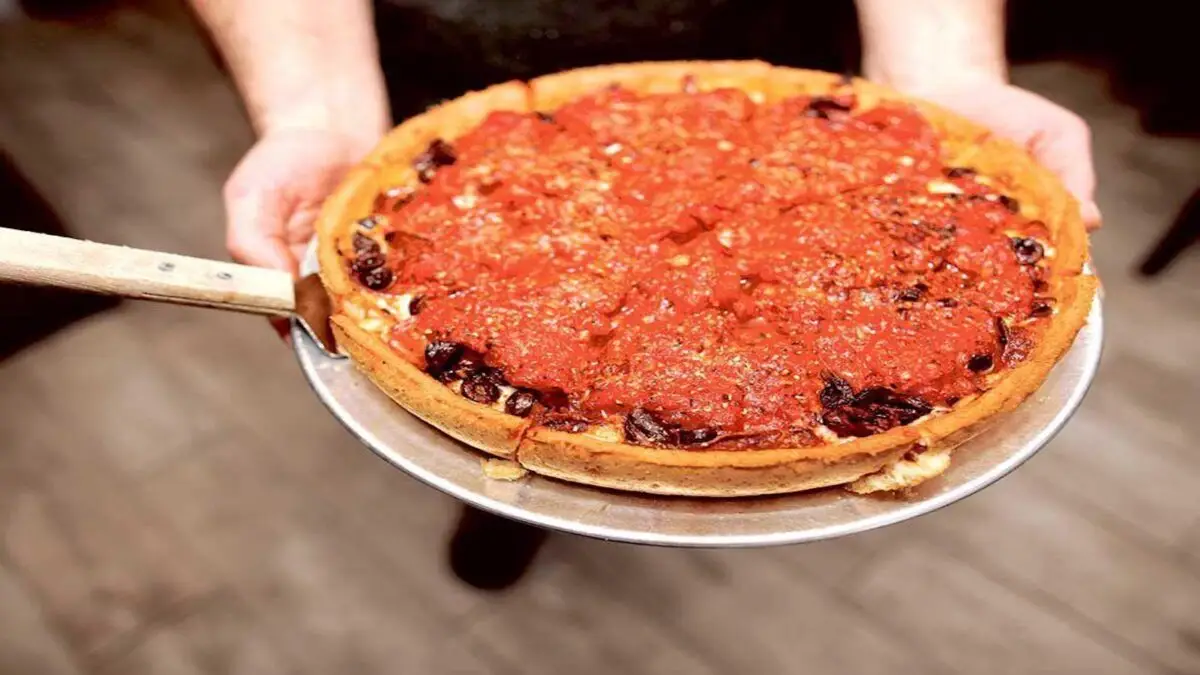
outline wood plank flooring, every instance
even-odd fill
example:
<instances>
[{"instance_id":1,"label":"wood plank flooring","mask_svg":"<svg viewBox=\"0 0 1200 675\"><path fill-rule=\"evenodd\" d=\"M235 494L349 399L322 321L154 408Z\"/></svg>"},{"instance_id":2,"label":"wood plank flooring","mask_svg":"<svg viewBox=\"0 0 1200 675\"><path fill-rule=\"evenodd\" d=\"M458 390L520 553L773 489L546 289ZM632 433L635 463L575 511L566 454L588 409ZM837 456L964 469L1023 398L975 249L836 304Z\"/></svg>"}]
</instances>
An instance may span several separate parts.
<instances>
[{"instance_id":1,"label":"wood plank flooring","mask_svg":"<svg viewBox=\"0 0 1200 675\"><path fill-rule=\"evenodd\" d=\"M556 536L525 583L508 593L490 594L465 589L445 569L443 544L456 514L454 502L393 470L356 444L313 398L288 353L258 318L131 302L0 363L0 675L390 673L469 674L983 673L1200 674L1200 451L1200 255L1194 252L1156 281L1140 281L1131 271L1200 180L1200 142L1147 137L1137 129L1134 112L1110 99L1101 73L1052 62L1018 70L1015 80L1081 112L1093 126L1106 227L1095 239L1095 258L1104 281L1108 340L1099 379L1076 419L1039 458L979 496L919 520L839 541L777 549L742 551L667 550ZM236 98L190 29L164 1L118 10L88 24L0 23L0 141L82 237L196 255L223 257L219 185L252 139Z\"/></svg>"}]
</instances>

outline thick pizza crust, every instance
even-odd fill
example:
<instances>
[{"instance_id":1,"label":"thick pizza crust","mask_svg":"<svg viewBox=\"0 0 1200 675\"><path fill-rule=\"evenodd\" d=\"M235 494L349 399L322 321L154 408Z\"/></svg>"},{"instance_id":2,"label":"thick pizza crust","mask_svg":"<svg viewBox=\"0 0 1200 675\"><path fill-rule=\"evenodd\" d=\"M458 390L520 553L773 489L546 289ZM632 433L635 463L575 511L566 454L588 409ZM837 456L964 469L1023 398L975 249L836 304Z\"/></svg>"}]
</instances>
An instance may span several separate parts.
<instances>
[{"instance_id":1,"label":"thick pizza crust","mask_svg":"<svg viewBox=\"0 0 1200 675\"><path fill-rule=\"evenodd\" d=\"M333 325L338 342L367 377L404 408L461 441L486 452L518 461L524 468L543 475L601 487L658 494L724 497L786 493L844 484L859 492L909 487L941 471L946 454L1002 414L1015 408L1040 386L1085 324L1098 281L1083 271L1089 241L1076 201L1051 172L1037 164L1026 150L942 108L857 78L848 83L835 74L771 66L759 61L738 62L655 62L583 68L535 79L529 83L509 82L447 102L397 126L327 201L317 222L320 272L334 303ZM756 100L768 102L801 94L819 94L850 87L865 107L880 101L903 101L915 104L942 135L947 164L969 166L1006 182L1006 191L1020 201L1022 214L1045 221L1054 243L1048 279L1057 309L1036 348L1021 365L1004 373L988 392L961 401L951 410L877 435L811 447L712 451L651 448L618 442L609 428L576 434L530 426L528 421L467 400L421 371L376 334L361 329L345 309L361 291L346 272L339 250L352 235L355 221L369 214L376 194L383 189L416 182L410 163L435 137L453 141L495 110L550 111L569 101L615 83L640 92L677 92L685 76L691 76L698 90L739 87ZM920 452L936 456L936 461L920 462Z\"/></svg>"}]
</instances>

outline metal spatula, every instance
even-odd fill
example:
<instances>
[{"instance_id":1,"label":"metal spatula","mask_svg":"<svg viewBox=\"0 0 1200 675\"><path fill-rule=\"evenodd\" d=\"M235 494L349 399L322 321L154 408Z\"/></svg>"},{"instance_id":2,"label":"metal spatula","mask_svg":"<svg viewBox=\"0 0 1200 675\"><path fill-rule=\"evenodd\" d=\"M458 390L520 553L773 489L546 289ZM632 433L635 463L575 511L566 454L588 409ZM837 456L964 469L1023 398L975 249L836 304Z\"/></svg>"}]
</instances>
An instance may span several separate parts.
<instances>
[{"instance_id":1,"label":"metal spatula","mask_svg":"<svg viewBox=\"0 0 1200 675\"><path fill-rule=\"evenodd\" d=\"M330 301L317 275L309 274L296 281L285 272L219 261L0 228L0 281L65 288L88 292L276 317L293 317L330 357L340 358L329 327Z\"/></svg>"}]
</instances>

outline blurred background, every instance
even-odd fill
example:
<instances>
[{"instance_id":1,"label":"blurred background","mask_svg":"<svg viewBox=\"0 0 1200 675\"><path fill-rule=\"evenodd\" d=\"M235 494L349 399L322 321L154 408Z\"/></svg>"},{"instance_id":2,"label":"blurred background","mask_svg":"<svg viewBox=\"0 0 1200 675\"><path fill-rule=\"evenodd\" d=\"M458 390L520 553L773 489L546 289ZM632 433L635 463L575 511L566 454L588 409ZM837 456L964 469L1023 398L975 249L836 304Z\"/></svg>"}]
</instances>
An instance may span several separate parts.
<instances>
[{"instance_id":1,"label":"blurred background","mask_svg":"<svg viewBox=\"0 0 1200 675\"><path fill-rule=\"evenodd\" d=\"M1100 376L1079 414L1051 446L1018 472L974 498L909 523L832 542L752 551L701 551L640 548L555 535L523 582L502 594L473 590L450 574L444 549L458 511L453 501L395 471L356 444L310 393L293 360L260 318L0 286L0 674L546 673L1200 673L1200 414L1200 257L1195 195L1200 182L1200 109L1190 4L1151 0L1112 4L1012 2L1011 45L1015 81L1076 111L1092 125L1105 226L1094 238L1095 262L1104 282L1107 342ZM220 187L253 138L234 90L185 6L172 0L0 2L0 196L5 226L224 259ZM715 1L699 16L669 0L646 1L637 13L614 1L605 15L555 15L534 0L492 3L493 11L471 10L469 2L395 2L385 13L392 63L427 64L401 74L412 82L394 102L399 116L506 72L530 75L577 64L629 59L630 45L605 36L616 14L656 46L637 57L753 57L785 65L854 70L858 38L850 2ZM506 30L531 36L527 52L497 47Z\"/></svg>"}]
</instances>

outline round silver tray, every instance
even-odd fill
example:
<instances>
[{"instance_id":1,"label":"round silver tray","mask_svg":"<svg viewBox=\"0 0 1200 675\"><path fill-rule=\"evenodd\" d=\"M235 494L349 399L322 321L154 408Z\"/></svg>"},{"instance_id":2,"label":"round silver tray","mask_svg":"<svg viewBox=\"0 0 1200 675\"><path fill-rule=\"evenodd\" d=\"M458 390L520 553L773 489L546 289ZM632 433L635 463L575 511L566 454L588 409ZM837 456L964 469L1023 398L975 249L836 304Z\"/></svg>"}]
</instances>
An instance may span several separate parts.
<instances>
[{"instance_id":1,"label":"round silver tray","mask_svg":"<svg viewBox=\"0 0 1200 675\"><path fill-rule=\"evenodd\" d=\"M482 453L456 441L403 409L379 390L345 358L330 358L295 321L291 333L299 364L318 397L343 424L370 449L401 470L458 499L479 508L545 528L616 541L670 546L747 547L790 544L833 538L886 526L934 511L981 490L1017 468L1048 443L1065 424L1083 399L1099 365L1103 338L1101 303L1097 296L1086 324L1072 347L1039 390L1017 409L954 451L951 469L902 497L859 496L838 488L791 495L759 498L711 499L659 497L592 488L531 474L517 481L490 480L482 473Z\"/></svg>"}]
</instances>

